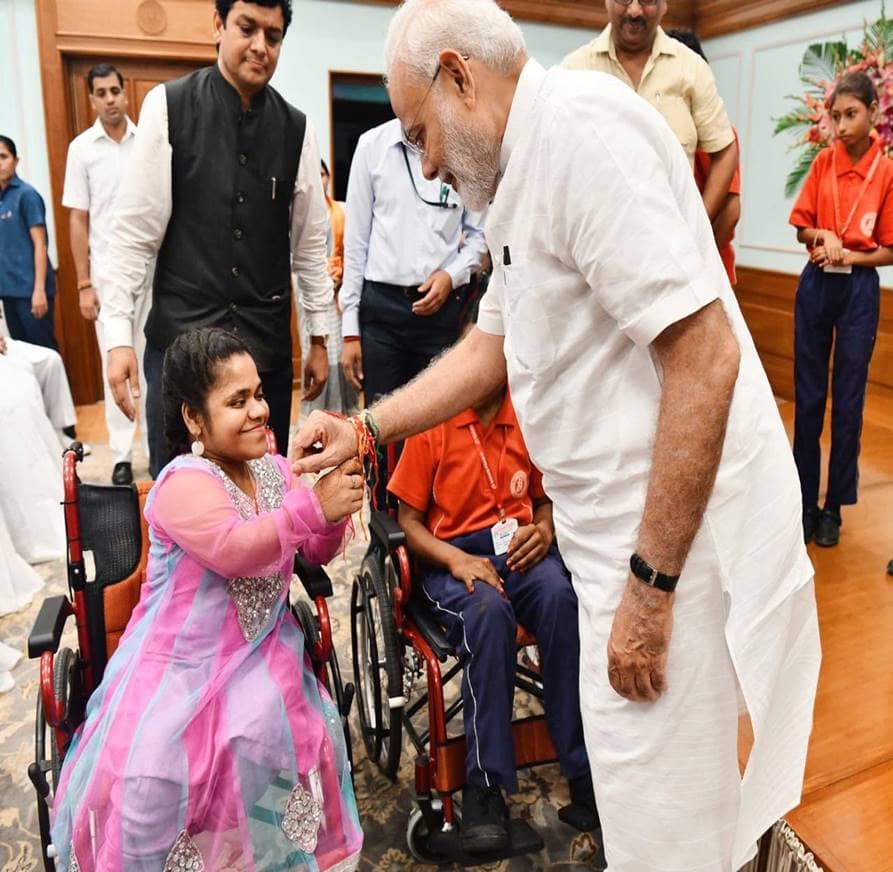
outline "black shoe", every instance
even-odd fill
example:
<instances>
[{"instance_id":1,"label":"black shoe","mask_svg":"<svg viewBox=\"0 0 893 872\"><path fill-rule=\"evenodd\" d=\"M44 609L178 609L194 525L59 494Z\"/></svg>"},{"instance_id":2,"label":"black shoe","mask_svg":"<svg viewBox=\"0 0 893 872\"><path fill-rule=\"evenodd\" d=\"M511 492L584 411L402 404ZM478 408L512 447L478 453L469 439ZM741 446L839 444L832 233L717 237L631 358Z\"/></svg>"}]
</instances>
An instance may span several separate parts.
<instances>
[{"instance_id":1,"label":"black shoe","mask_svg":"<svg viewBox=\"0 0 893 872\"><path fill-rule=\"evenodd\" d=\"M590 832L600 828L600 822L594 792L591 773L587 773L582 776L568 780L571 803L558 810L558 818L570 826L582 832Z\"/></svg>"},{"instance_id":2,"label":"black shoe","mask_svg":"<svg viewBox=\"0 0 893 872\"><path fill-rule=\"evenodd\" d=\"M119 462L114 465L112 476L112 483L116 485L128 485L133 483L132 465L128 462Z\"/></svg>"},{"instance_id":3,"label":"black shoe","mask_svg":"<svg viewBox=\"0 0 893 872\"><path fill-rule=\"evenodd\" d=\"M480 787L467 784L463 792L461 845L465 851L476 853L496 851L506 848L509 843L508 821L509 815L501 790L498 786L492 787Z\"/></svg>"},{"instance_id":4,"label":"black shoe","mask_svg":"<svg viewBox=\"0 0 893 872\"><path fill-rule=\"evenodd\" d=\"M813 540L821 513L817 506L813 506L803 512L803 521L804 541L806 545Z\"/></svg>"},{"instance_id":5,"label":"black shoe","mask_svg":"<svg viewBox=\"0 0 893 872\"><path fill-rule=\"evenodd\" d=\"M839 541L839 530L842 522L839 513L826 509L821 513L815 533L815 543L822 547L832 547L837 545Z\"/></svg>"},{"instance_id":6,"label":"black shoe","mask_svg":"<svg viewBox=\"0 0 893 872\"><path fill-rule=\"evenodd\" d=\"M583 776L568 781L570 797L572 804L579 806L589 812L593 820L590 829L594 829L600 826L599 818L594 791L591 773L587 773Z\"/></svg>"}]
</instances>

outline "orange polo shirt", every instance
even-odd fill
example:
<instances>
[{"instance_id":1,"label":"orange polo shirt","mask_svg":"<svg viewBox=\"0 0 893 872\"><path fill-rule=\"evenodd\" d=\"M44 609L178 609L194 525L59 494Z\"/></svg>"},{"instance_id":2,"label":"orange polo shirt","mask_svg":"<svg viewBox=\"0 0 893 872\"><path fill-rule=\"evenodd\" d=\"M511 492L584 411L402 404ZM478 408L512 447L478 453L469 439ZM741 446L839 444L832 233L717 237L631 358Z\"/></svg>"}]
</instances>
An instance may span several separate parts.
<instances>
[{"instance_id":1,"label":"orange polo shirt","mask_svg":"<svg viewBox=\"0 0 893 872\"><path fill-rule=\"evenodd\" d=\"M712 159L709 153L701 149L696 149L694 157L694 171L696 183L699 191L703 193L711 165ZM719 251L731 285L735 286L737 282L735 267L735 252L732 243L735 234ZM736 168L727 193L740 195L741 190L740 177L740 164ZM738 141L737 132L735 131L736 144Z\"/></svg>"},{"instance_id":2,"label":"orange polo shirt","mask_svg":"<svg viewBox=\"0 0 893 872\"><path fill-rule=\"evenodd\" d=\"M432 429L407 439L398 464L389 481L388 490L404 503L426 514L426 527L438 538L444 540L490 528L499 520L498 504L502 505L507 517L516 518L521 526L533 522L533 501L544 498L541 475L530 460L508 391L489 427L484 427L473 410L467 410ZM472 427L476 428L484 454L497 485L496 494L491 488L471 432Z\"/></svg>"},{"instance_id":3,"label":"orange polo shirt","mask_svg":"<svg viewBox=\"0 0 893 872\"><path fill-rule=\"evenodd\" d=\"M854 251L872 251L881 246L893 246L893 197L890 193L893 188L893 162L883 155L879 138L874 137L871 146L858 162L853 164L842 142L838 140L818 154L812 165L802 190L790 215L789 223L798 228L815 228L831 230L840 237L842 228L855 205L852 218L842 237L843 246ZM835 211L832 180L835 160L839 201L839 218ZM863 193L859 196L874 160L881 154L873 179Z\"/></svg>"}]
</instances>

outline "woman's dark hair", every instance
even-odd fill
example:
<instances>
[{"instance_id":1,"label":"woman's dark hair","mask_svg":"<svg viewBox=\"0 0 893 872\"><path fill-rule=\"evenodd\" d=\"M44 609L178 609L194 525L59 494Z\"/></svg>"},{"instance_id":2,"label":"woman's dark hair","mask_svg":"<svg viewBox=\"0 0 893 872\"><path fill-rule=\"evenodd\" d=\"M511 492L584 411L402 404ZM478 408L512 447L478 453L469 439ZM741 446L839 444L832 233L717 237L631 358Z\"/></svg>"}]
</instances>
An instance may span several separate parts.
<instances>
[{"instance_id":1,"label":"woman's dark hair","mask_svg":"<svg viewBox=\"0 0 893 872\"><path fill-rule=\"evenodd\" d=\"M220 328L211 327L192 330L178 336L169 347L164 356L162 378L162 413L165 436L173 456L189 452L192 438L182 417L183 403L193 412L204 417L207 413L207 397L216 382L218 368L221 363L238 354L250 354L246 345L238 336Z\"/></svg>"},{"instance_id":2,"label":"woman's dark hair","mask_svg":"<svg viewBox=\"0 0 893 872\"><path fill-rule=\"evenodd\" d=\"M4 135L0 135L0 144L4 145L10 152L13 158L17 158L17 151L15 143L12 139Z\"/></svg>"},{"instance_id":3,"label":"woman's dark hair","mask_svg":"<svg viewBox=\"0 0 893 872\"><path fill-rule=\"evenodd\" d=\"M850 72L841 77L833 91L827 105L829 110L840 95L851 95L868 107L878 100L876 89L868 75L863 72Z\"/></svg>"},{"instance_id":4,"label":"woman's dark hair","mask_svg":"<svg viewBox=\"0 0 893 872\"><path fill-rule=\"evenodd\" d=\"M291 0L248 0L246 1L260 6L271 8L280 7L282 11L284 21L283 36L287 31L292 19L292 4ZM215 8L221 19L225 24L229 13L236 0L215 0Z\"/></svg>"},{"instance_id":5,"label":"woman's dark hair","mask_svg":"<svg viewBox=\"0 0 893 872\"><path fill-rule=\"evenodd\" d=\"M120 87L124 88L124 81L122 73L111 63L101 63L92 67L89 71L87 75L88 90L92 95L93 91L94 80L98 78L104 78L115 73L118 79Z\"/></svg>"}]
</instances>

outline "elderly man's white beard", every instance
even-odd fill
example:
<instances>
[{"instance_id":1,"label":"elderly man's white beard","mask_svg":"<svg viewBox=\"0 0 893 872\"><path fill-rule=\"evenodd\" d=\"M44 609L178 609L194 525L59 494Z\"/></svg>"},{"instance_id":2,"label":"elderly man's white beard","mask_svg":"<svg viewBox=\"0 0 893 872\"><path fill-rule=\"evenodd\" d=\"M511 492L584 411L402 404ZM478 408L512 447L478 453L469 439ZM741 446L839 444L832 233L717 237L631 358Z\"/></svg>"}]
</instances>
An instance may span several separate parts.
<instances>
[{"instance_id":1,"label":"elderly man's white beard","mask_svg":"<svg viewBox=\"0 0 893 872\"><path fill-rule=\"evenodd\" d=\"M495 195L498 183L500 148L498 142L492 142L485 133L473 125L460 120L450 104L443 100L438 108L444 139L442 165L440 169L441 178L448 173L456 179L462 200L466 207L474 211L482 210L489 204Z\"/></svg>"}]
</instances>

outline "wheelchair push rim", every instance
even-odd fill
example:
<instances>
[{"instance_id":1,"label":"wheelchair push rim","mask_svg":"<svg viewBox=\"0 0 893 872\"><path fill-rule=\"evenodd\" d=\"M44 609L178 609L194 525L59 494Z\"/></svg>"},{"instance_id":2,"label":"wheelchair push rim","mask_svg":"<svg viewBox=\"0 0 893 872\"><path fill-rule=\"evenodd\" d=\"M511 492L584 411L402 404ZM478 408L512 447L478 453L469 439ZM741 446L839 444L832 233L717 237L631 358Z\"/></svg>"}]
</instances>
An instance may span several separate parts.
<instances>
[{"instance_id":1,"label":"wheelchair push rim","mask_svg":"<svg viewBox=\"0 0 893 872\"><path fill-rule=\"evenodd\" d=\"M367 755L385 776L394 781L399 765L402 741L402 696L399 705L390 705L388 689L398 689L402 694L402 661L401 650L384 576L374 554L370 553L364 560L359 574L354 580L351 596L351 635L354 677L356 686L360 729Z\"/></svg>"}]
</instances>

